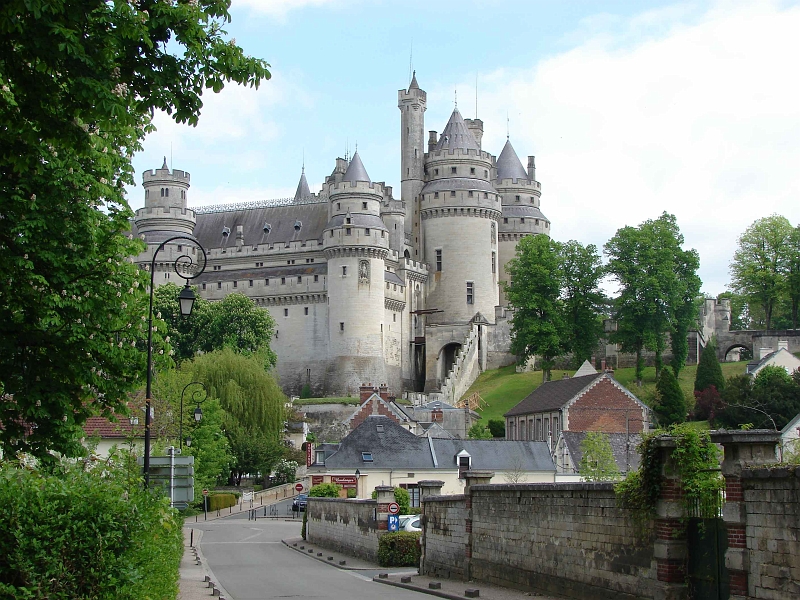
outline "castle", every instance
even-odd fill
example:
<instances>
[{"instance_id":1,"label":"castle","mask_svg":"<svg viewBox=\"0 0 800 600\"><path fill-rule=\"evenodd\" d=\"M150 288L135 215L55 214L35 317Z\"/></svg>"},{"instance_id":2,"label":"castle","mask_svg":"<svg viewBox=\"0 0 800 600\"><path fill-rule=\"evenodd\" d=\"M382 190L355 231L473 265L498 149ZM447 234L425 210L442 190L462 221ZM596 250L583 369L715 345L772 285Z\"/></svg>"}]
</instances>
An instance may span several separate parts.
<instances>
[{"instance_id":1,"label":"castle","mask_svg":"<svg viewBox=\"0 0 800 600\"><path fill-rule=\"evenodd\" d=\"M364 382L385 384L397 396L401 391L434 392L447 401L458 399L482 370L510 363L510 326L500 283L508 279L503 266L515 255L517 242L524 236L550 233L550 223L540 210L541 185L536 181L534 156L529 156L524 168L509 140L497 158L482 148L483 121L463 118L456 107L440 136L431 130L426 146L424 124L427 97L414 76L408 88L398 91L401 137L401 192L397 200L391 187L371 180L357 150L350 160L340 158L318 193L311 193L303 170L294 198L192 209L188 207L189 173L163 167L143 174L145 206L136 212L131 232L145 240L149 249L134 260L148 266L155 248L170 235L194 235L208 252L207 270L195 280L201 295L212 302L234 292L241 292L269 310L275 321L274 348L280 381L286 393L297 393L307 383L315 395L355 395ZM183 252L181 246L168 246L160 253L155 275L157 284L177 279L171 263Z\"/></svg>"}]
</instances>

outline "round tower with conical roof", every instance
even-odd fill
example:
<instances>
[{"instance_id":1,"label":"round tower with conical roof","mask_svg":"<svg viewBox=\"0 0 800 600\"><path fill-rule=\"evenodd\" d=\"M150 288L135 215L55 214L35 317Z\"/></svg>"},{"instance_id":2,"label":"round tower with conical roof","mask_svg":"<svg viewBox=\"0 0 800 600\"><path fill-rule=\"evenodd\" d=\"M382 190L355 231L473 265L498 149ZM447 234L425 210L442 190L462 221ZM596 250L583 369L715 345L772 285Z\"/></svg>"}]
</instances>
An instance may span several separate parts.
<instances>
[{"instance_id":1,"label":"round tower with conical roof","mask_svg":"<svg viewBox=\"0 0 800 600\"><path fill-rule=\"evenodd\" d=\"M466 323L479 312L490 322L494 322L495 308L498 304L498 221L501 215L501 198L491 184L493 157L482 149L456 107L439 139L433 131L425 161L426 183L419 195L419 246L423 255L421 259L429 264L432 274L428 283L427 308L439 311L428 316L428 323Z\"/></svg>"},{"instance_id":2,"label":"round tower with conical roof","mask_svg":"<svg viewBox=\"0 0 800 600\"><path fill-rule=\"evenodd\" d=\"M357 151L340 181L328 180L329 220L323 234L323 245L328 271L327 279L329 307L330 358L326 385L327 389L354 391L365 382L385 383L387 376L383 350L384 284L385 260L389 251L389 235L380 215L384 190L382 184L371 182Z\"/></svg>"},{"instance_id":3,"label":"round tower with conical roof","mask_svg":"<svg viewBox=\"0 0 800 600\"><path fill-rule=\"evenodd\" d=\"M533 156L528 157L528 171L524 168L508 138L506 143L496 163L496 178L493 184L502 197L502 216L499 226L499 270L501 282L510 282L504 266L516 255L516 246L523 237L536 234L550 235L550 222L540 210L541 186L535 179L535 160ZM507 305L507 301L501 287L500 294L500 305Z\"/></svg>"}]
</instances>

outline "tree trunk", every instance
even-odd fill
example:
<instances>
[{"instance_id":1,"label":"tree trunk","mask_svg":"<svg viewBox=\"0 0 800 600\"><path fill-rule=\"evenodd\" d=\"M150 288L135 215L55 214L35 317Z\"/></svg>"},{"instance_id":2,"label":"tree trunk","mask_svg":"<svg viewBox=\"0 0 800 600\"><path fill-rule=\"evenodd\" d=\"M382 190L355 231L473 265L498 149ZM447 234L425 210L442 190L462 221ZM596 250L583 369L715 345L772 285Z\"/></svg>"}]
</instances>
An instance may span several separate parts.
<instances>
[{"instance_id":1,"label":"tree trunk","mask_svg":"<svg viewBox=\"0 0 800 600\"><path fill-rule=\"evenodd\" d=\"M637 343L636 350L636 362L635 373L637 385L640 388L642 384L643 371L644 367L644 361L642 357L642 345Z\"/></svg>"}]
</instances>

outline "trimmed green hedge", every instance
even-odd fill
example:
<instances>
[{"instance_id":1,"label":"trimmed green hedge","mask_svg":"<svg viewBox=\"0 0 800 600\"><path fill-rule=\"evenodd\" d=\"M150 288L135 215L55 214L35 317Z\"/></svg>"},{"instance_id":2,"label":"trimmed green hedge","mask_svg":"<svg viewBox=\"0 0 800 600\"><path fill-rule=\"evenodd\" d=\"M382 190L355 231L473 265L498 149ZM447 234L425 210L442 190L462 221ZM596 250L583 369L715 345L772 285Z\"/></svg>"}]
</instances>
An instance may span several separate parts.
<instances>
[{"instance_id":1,"label":"trimmed green hedge","mask_svg":"<svg viewBox=\"0 0 800 600\"><path fill-rule=\"evenodd\" d=\"M79 598L98 600L174 600L178 592L179 567L183 549L182 521L177 512L169 507L169 500L155 490L144 491L141 479L124 468L102 463L87 471L82 466L56 467L55 473L44 473L4 464L0 466L0 597L21 600L73 600Z\"/></svg>"},{"instance_id":2,"label":"trimmed green hedge","mask_svg":"<svg viewBox=\"0 0 800 600\"><path fill-rule=\"evenodd\" d=\"M219 493L215 494L209 495L209 504L208 511L215 511L234 506L237 504L237 498L235 494L229 493Z\"/></svg>"},{"instance_id":3,"label":"trimmed green hedge","mask_svg":"<svg viewBox=\"0 0 800 600\"><path fill-rule=\"evenodd\" d=\"M421 536L421 532L391 532L383 535L379 538L378 557L379 566L385 567L414 566L419 566L421 552L419 542Z\"/></svg>"}]
</instances>

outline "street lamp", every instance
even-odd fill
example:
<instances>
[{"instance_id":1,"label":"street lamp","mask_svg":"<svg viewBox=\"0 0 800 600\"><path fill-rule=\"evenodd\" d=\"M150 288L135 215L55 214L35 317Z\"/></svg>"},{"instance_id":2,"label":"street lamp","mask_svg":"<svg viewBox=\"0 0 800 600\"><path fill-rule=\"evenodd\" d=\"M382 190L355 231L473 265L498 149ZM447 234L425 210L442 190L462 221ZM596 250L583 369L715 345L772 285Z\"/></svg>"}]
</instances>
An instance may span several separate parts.
<instances>
[{"instance_id":1,"label":"street lamp","mask_svg":"<svg viewBox=\"0 0 800 600\"><path fill-rule=\"evenodd\" d=\"M358 498L360 494L359 486L359 482L361 474L359 469L358 468L355 470L356 486L356 498Z\"/></svg>"},{"instance_id":2,"label":"street lamp","mask_svg":"<svg viewBox=\"0 0 800 600\"><path fill-rule=\"evenodd\" d=\"M154 279L157 254L169 243L178 240L186 241L200 249L203 257L203 263L195 274L189 274L190 268L195 262L189 254L182 254L172 261L172 266L176 274L187 283L179 296L179 300L182 316L190 316L195 297L194 293L189 286L188 282L203 273L206 267L207 259L205 250L195 238L181 235L170 237L162 242L156 249L153 254L150 265L150 286L148 324L146 395L144 452L144 470L145 488L149 487L150 453L151 405L152 372L153 368L152 359L153 305L155 283Z\"/></svg>"},{"instance_id":3,"label":"street lamp","mask_svg":"<svg viewBox=\"0 0 800 600\"><path fill-rule=\"evenodd\" d=\"M207 399L207 391L203 383L199 382L189 382L183 389L181 394L179 416L180 414L179 441L179 446L181 450L183 446L183 436L182 432L183 426L183 415L184 397L187 390L190 386L200 386L201 389L194 390L191 395L191 401L195 403L196 407L193 413L194 419L197 424L202 420L202 411L199 405ZM190 437L186 442L187 447L192 446Z\"/></svg>"}]
</instances>

